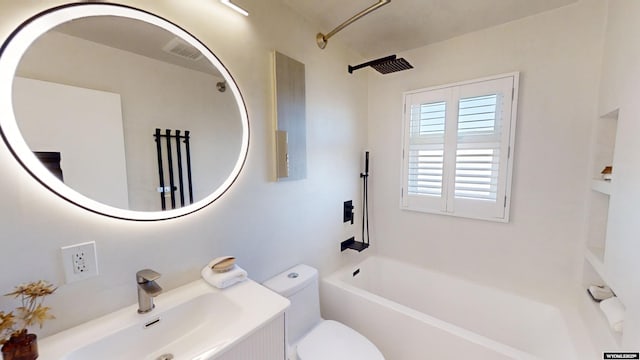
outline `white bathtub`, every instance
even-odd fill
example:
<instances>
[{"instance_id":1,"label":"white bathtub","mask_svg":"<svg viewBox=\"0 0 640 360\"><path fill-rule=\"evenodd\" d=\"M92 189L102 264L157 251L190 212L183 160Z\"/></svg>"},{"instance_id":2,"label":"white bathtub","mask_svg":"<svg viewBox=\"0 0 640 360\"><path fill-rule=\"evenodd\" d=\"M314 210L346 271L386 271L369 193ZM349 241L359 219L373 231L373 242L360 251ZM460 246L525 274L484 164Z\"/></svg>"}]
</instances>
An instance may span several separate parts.
<instances>
[{"instance_id":1,"label":"white bathtub","mask_svg":"<svg viewBox=\"0 0 640 360\"><path fill-rule=\"evenodd\" d=\"M459 359L578 359L561 312L554 307L493 288L382 257L370 257L356 266L348 266L323 279L321 297L324 317L341 321L361 332L377 345L388 360Z\"/></svg>"}]
</instances>

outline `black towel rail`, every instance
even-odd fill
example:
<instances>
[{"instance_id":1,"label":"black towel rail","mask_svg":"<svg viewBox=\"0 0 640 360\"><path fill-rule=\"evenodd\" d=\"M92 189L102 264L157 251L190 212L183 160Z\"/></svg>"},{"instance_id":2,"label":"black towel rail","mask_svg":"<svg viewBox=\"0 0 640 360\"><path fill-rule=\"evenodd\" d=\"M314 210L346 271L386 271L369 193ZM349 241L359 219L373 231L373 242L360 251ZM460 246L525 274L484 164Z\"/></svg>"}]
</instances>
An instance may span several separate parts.
<instances>
[{"instance_id":1,"label":"black towel rail","mask_svg":"<svg viewBox=\"0 0 640 360\"><path fill-rule=\"evenodd\" d=\"M184 135L181 135L182 131L177 129L173 135L171 129L166 129L164 135L160 129L156 127L154 135L156 144L158 165L159 185L158 191L160 194L162 211L167 210L166 198L166 193L170 193L171 209L176 209L176 192L178 192L181 207L186 206L185 195L184 171L188 174L186 187L188 192L189 205L193 203L193 189L191 169L190 150L190 131L184 131ZM177 167L174 167L174 162L173 158L174 154L172 143L173 141L175 145L175 152ZM165 139L166 151L165 155L162 151L162 139ZM168 176L169 186L165 186L165 177ZM176 186L174 173L178 175L178 183ZM183 157L186 161L186 169L183 168ZM167 165L166 174L164 166L165 160Z\"/></svg>"}]
</instances>

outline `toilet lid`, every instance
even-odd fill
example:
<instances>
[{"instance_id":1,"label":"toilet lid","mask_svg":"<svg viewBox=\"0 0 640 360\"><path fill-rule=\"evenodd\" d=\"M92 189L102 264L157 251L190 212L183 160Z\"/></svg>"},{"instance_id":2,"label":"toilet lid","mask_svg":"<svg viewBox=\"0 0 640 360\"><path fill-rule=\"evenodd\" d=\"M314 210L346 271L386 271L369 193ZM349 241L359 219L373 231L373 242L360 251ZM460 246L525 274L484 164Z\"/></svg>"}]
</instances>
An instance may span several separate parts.
<instances>
[{"instance_id":1,"label":"toilet lid","mask_svg":"<svg viewBox=\"0 0 640 360\"><path fill-rule=\"evenodd\" d=\"M338 322L330 320L322 321L318 326L317 326L300 341L297 347L298 358L302 360L384 360L384 358L375 345L362 335L354 330Z\"/></svg>"}]
</instances>

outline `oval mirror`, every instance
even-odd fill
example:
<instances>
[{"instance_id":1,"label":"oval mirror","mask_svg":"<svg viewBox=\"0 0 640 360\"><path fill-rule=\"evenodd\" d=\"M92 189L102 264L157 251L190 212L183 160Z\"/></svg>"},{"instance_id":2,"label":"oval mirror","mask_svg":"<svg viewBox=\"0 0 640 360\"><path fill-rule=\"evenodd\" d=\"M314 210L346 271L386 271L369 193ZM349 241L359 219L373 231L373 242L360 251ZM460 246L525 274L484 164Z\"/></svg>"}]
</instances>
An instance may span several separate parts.
<instances>
[{"instance_id":1,"label":"oval mirror","mask_svg":"<svg viewBox=\"0 0 640 360\"><path fill-rule=\"evenodd\" d=\"M61 197L88 210L116 218L139 220L158 220L178 217L200 209L217 199L232 185L242 168L248 151L249 129L246 107L238 87L231 75L215 55L197 39L176 25L152 14L126 6L110 4L73 4L50 9L25 21L0 48L0 108L4 113L0 118L0 129L4 140L16 158L33 177Z\"/></svg>"}]
</instances>

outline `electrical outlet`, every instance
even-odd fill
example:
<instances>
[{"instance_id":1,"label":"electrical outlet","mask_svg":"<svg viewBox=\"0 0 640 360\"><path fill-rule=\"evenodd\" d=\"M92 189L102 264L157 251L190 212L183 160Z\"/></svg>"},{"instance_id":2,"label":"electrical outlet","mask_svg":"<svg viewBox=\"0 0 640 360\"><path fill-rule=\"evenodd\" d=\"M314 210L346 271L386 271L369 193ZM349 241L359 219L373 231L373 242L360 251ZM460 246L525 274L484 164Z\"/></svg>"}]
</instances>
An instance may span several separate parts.
<instances>
[{"instance_id":1,"label":"electrical outlet","mask_svg":"<svg viewBox=\"0 0 640 360\"><path fill-rule=\"evenodd\" d=\"M72 256L73 270L75 274L83 273L87 271L88 269L86 261L86 254L82 250L80 251L72 254Z\"/></svg>"},{"instance_id":2,"label":"electrical outlet","mask_svg":"<svg viewBox=\"0 0 640 360\"><path fill-rule=\"evenodd\" d=\"M86 279L98 275L97 256L95 242L87 242L84 243L67 246L61 248L61 253L63 265L65 272L65 283L71 283L77 281Z\"/></svg>"}]
</instances>

